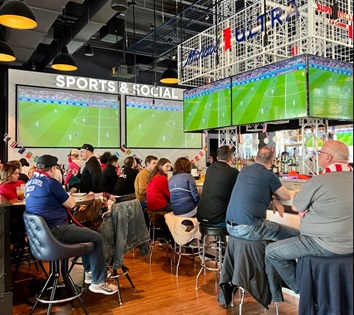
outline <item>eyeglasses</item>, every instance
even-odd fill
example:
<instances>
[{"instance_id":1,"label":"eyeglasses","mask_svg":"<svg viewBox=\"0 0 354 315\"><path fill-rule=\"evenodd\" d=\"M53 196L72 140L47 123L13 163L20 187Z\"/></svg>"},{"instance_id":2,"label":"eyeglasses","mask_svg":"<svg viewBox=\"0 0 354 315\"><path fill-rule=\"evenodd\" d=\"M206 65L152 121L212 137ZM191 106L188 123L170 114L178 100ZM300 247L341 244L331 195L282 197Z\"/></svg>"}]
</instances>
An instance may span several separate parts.
<instances>
[{"instance_id":1,"label":"eyeglasses","mask_svg":"<svg viewBox=\"0 0 354 315\"><path fill-rule=\"evenodd\" d=\"M330 156L331 156L331 154L324 151L319 150L318 153L319 157L321 154L326 154Z\"/></svg>"},{"instance_id":2,"label":"eyeglasses","mask_svg":"<svg viewBox=\"0 0 354 315\"><path fill-rule=\"evenodd\" d=\"M19 172L14 172L13 175L19 175Z\"/></svg>"}]
</instances>

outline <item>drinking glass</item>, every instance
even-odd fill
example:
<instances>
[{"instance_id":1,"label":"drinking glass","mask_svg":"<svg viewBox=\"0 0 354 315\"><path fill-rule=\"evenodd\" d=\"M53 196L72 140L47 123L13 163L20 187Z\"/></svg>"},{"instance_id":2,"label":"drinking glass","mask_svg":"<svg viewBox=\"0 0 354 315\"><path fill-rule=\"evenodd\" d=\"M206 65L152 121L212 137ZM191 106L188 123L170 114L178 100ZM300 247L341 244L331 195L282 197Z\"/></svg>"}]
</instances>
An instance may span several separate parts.
<instances>
[{"instance_id":1,"label":"drinking glass","mask_svg":"<svg viewBox=\"0 0 354 315\"><path fill-rule=\"evenodd\" d=\"M23 187L16 187L16 191L18 200L23 201L24 199L24 189L21 188Z\"/></svg>"}]
</instances>

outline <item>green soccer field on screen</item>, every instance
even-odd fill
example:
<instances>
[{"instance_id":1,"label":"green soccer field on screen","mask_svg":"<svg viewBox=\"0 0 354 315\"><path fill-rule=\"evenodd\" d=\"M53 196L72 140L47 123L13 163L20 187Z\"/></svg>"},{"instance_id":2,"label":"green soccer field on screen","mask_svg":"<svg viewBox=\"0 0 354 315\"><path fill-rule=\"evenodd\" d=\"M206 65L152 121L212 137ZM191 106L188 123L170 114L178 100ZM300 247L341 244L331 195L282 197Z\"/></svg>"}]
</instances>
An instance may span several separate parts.
<instances>
[{"instance_id":1,"label":"green soccer field on screen","mask_svg":"<svg viewBox=\"0 0 354 315\"><path fill-rule=\"evenodd\" d=\"M127 146L134 148L201 148L202 144L201 133L184 133L183 128L183 116L182 101L157 99L153 100L149 98L136 97L126 96L126 124Z\"/></svg>"},{"instance_id":2,"label":"green soccer field on screen","mask_svg":"<svg viewBox=\"0 0 354 315\"><path fill-rule=\"evenodd\" d=\"M17 136L18 141L21 145L31 147L80 147L82 143L89 142L95 147L119 147L120 141L120 135L119 130L120 122L119 107L116 101L116 96L107 94L59 90L30 87L18 87L18 98L17 109L18 113L17 128L18 133Z\"/></svg>"}]
</instances>

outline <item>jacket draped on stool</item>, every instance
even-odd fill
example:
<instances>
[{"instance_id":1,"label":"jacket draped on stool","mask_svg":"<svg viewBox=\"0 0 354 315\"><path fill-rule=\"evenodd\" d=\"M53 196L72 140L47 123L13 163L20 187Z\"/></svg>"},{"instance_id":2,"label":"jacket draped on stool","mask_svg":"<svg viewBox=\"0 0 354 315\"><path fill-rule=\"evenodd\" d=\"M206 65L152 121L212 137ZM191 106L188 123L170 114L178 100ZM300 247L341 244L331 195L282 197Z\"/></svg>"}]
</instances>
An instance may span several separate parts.
<instances>
[{"instance_id":1,"label":"jacket draped on stool","mask_svg":"<svg viewBox=\"0 0 354 315\"><path fill-rule=\"evenodd\" d=\"M178 245L184 245L196 238L200 239L201 235L199 231L199 223L196 218L190 218L179 216L174 215L173 212L168 212L170 213L165 214L165 220L173 238ZM190 231L186 231L185 226L181 223L186 220L188 220L193 224L194 228Z\"/></svg>"},{"instance_id":2,"label":"jacket draped on stool","mask_svg":"<svg viewBox=\"0 0 354 315\"><path fill-rule=\"evenodd\" d=\"M272 299L276 302L283 301L281 279L271 264L265 261L265 248L269 241L251 241L237 238L230 236L228 242L223 262L220 279L220 285L231 282L232 284L244 289L259 303L266 308L271 304Z\"/></svg>"},{"instance_id":3,"label":"jacket draped on stool","mask_svg":"<svg viewBox=\"0 0 354 315\"><path fill-rule=\"evenodd\" d=\"M299 288L299 292L300 296L298 313L309 315L336 315L353 314L354 310L353 301L353 254L346 256L324 257L309 256L300 258L297 265L296 278Z\"/></svg>"},{"instance_id":4,"label":"jacket draped on stool","mask_svg":"<svg viewBox=\"0 0 354 315\"><path fill-rule=\"evenodd\" d=\"M119 269L122 265L124 254L128 253L132 248L138 247L140 251L140 256L147 256L149 249L149 243L150 237L148 233L142 209L139 200L135 199L134 200L118 203L113 206L110 212L103 220L98 230L102 235L104 243L104 250L106 261L110 261L113 257L113 269Z\"/></svg>"}]
</instances>

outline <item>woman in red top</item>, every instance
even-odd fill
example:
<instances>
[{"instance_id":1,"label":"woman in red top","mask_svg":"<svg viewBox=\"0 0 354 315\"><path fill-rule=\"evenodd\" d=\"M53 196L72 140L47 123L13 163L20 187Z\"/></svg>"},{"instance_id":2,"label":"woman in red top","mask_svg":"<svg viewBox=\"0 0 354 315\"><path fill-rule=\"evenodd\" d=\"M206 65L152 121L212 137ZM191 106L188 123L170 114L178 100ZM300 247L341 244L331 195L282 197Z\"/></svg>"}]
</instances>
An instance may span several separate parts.
<instances>
[{"instance_id":1,"label":"woman in red top","mask_svg":"<svg viewBox=\"0 0 354 315\"><path fill-rule=\"evenodd\" d=\"M167 158L162 158L158 160L158 161L153 171L149 175L147 179L146 194L147 206L149 210L154 211L155 215L154 223L157 227L161 229L163 233L163 237L173 246L173 239L168 227L165 221L164 215L167 213L172 211L172 208L170 204L170 192L169 192L167 175L171 168L171 163Z\"/></svg>"},{"instance_id":2,"label":"woman in red top","mask_svg":"<svg viewBox=\"0 0 354 315\"><path fill-rule=\"evenodd\" d=\"M0 194L12 203L18 202L16 187L20 187L22 185L20 184L25 184L25 182L20 180L18 180L20 172L20 171L14 164L6 163L0 169Z\"/></svg>"},{"instance_id":3,"label":"woman in red top","mask_svg":"<svg viewBox=\"0 0 354 315\"><path fill-rule=\"evenodd\" d=\"M161 211L166 212L172 211L170 204L170 192L169 192L167 175L171 168L171 163L167 158L162 158L158 160L157 164L154 169L149 175L147 179L146 193L147 205L149 210L154 211Z\"/></svg>"}]
</instances>

